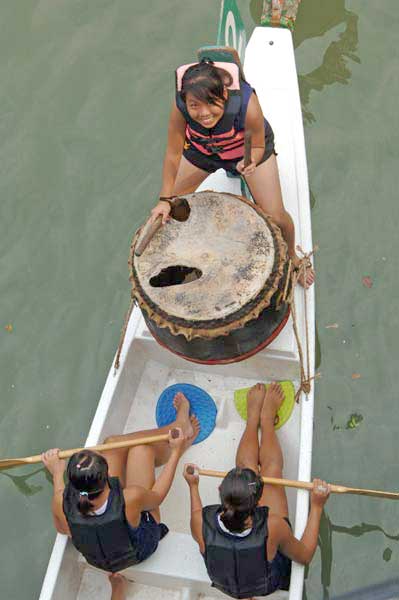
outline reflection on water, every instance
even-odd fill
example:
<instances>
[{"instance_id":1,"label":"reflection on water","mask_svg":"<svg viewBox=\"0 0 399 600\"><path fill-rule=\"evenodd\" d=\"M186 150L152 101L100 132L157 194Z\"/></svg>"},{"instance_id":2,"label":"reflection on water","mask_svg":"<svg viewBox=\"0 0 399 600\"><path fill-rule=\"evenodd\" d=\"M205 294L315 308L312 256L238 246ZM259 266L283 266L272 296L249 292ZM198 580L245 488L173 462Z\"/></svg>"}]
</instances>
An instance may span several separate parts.
<instances>
[{"instance_id":1,"label":"reflection on water","mask_svg":"<svg viewBox=\"0 0 399 600\"><path fill-rule=\"evenodd\" d=\"M316 203L316 198L312 190L310 188L309 190L310 202L310 206L311 210L313 209Z\"/></svg>"},{"instance_id":2,"label":"reflection on water","mask_svg":"<svg viewBox=\"0 0 399 600\"><path fill-rule=\"evenodd\" d=\"M351 77L351 71L348 65L349 60L360 64L360 58L355 54L358 44L358 16L354 12L346 10L344 0L331 0L327 3L322 3L318 0L308 0L302 4L299 11L297 25L294 31L294 44L297 48L304 40L324 35L333 28L341 24L345 24L345 30L339 34L338 39L330 44L324 54L321 65L307 74L298 76L304 122L311 123L316 120L309 107L311 91L322 91L325 87L335 83L348 84Z\"/></svg>"},{"instance_id":3,"label":"reflection on water","mask_svg":"<svg viewBox=\"0 0 399 600\"><path fill-rule=\"evenodd\" d=\"M311 123L316 120L309 107L311 91L322 91L325 87L335 83L348 84L351 77L351 71L348 65L349 60L360 64L360 59L355 53L358 46L358 15L345 8L345 0L330 0L326 3L319 0L307 0L299 5L298 17L293 35L295 48L301 45L305 40L322 36L337 26L344 24L346 29L338 35L338 39L329 45L322 58L320 66L307 74L298 76L302 107L303 117L306 123ZM263 0L251 0L250 7L250 14L255 24L259 26L263 2Z\"/></svg>"},{"instance_id":4,"label":"reflection on water","mask_svg":"<svg viewBox=\"0 0 399 600\"><path fill-rule=\"evenodd\" d=\"M383 555L383 559L385 562L389 562L392 556L392 549L388 547L384 549Z\"/></svg>"},{"instance_id":5,"label":"reflection on water","mask_svg":"<svg viewBox=\"0 0 399 600\"><path fill-rule=\"evenodd\" d=\"M315 323L315 371L316 371L320 368L322 358L320 341L318 331L317 320Z\"/></svg>"},{"instance_id":6,"label":"reflection on water","mask_svg":"<svg viewBox=\"0 0 399 600\"><path fill-rule=\"evenodd\" d=\"M318 541L318 545L320 549L321 557L321 580L323 592L323 600L329 600L330 597L329 590L331 583L331 578L333 559L333 533L341 533L352 536L357 538L362 536L367 533L376 532L382 533L388 540L399 541L399 534L391 534L385 531L381 526L363 522L360 524L349 527L333 524L324 510L323 512L320 525ZM392 551L390 548L386 548L383 554L383 558L386 562L391 559ZM304 600L306 600L306 590L304 596ZM305 577L307 577L308 572L306 570Z\"/></svg>"},{"instance_id":7,"label":"reflection on water","mask_svg":"<svg viewBox=\"0 0 399 600\"><path fill-rule=\"evenodd\" d=\"M43 485L28 484L27 481L32 477L39 473L44 473L45 476L49 483L53 483L51 477L47 470L43 466L34 471L25 475L11 475L10 473L3 471L0 474L1 476L8 477L22 494L26 496L32 496L43 490Z\"/></svg>"},{"instance_id":8,"label":"reflection on water","mask_svg":"<svg viewBox=\"0 0 399 600\"><path fill-rule=\"evenodd\" d=\"M332 531L335 531L339 533L344 533L355 537L359 537L367 533L373 532L377 531L383 533L384 536L390 540L399 541L399 534L390 534L384 530L381 526L362 522L360 525L356 525L351 527L347 527L331 524Z\"/></svg>"}]
</instances>

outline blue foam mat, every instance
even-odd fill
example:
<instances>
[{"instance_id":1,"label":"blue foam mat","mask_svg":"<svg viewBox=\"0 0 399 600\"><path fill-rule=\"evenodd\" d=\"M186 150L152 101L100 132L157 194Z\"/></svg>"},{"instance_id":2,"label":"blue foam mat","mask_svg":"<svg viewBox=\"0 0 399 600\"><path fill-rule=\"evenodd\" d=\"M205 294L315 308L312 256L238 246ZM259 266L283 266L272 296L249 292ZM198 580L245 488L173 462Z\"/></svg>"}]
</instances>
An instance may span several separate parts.
<instances>
[{"instance_id":1,"label":"blue foam mat","mask_svg":"<svg viewBox=\"0 0 399 600\"><path fill-rule=\"evenodd\" d=\"M156 421L159 428L174 421L176 417L176 411L173 405L173 400L177 392L182 392L186 397L190 404L190 415L193 414L197 417L200 423L200 430L198 435L193 444L200 443L210 435L215 426L217 410L216 404L209 394L197 386L185 383L180 383L169 386L162 392L158 400L156 408Z\"/></svg>"}]
</instances>

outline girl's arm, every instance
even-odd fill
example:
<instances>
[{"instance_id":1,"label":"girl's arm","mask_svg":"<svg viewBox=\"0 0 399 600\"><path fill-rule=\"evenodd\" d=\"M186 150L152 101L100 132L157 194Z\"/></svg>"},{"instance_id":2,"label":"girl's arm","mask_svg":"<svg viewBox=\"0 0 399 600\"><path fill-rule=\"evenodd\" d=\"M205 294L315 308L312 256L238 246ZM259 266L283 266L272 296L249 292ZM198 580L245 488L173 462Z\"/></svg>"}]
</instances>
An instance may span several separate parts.
<instances>
[{"instance_id":1,"label":"girl's arm","mask_svg":"<svg viewBox=\"0 0 399 600\"><path fill-rule=\"evenodd\" d=\"M176 177L183 150L185 137L186 122L181 112L174 102L171 111L169 120L167 145L164 159L162 177L162 184L160 196L172 196Z\"/></svg>"},{"instance_id":2,"label":"girl's arm","mask_svg":"<svg viewBox=\"0 0 399 600\"><path fill-rule=\"evenodd\" d=\"M167 145L163 164L162 179L162 183L160 197L170 198L173 197L173 192L176 178L184 146L186 121L174 102L173 104L169 119ZM169 202L160 200L151 212L150 222L154 222L158 215L162 214L163 224L167 222L170 209Z\"/></svg>"},{"instance_id":3,"label":"girl's arm","mask_svg":"<svg viewBox=\"0 0 399 600\"><path fill-rule=\"evenodd\" d=\"M255 93L252 93L248 104L245 122L245 130L251 132L252 149L251 150L251 163L244 169L244 161L240 161L237 165L237 170L245 176L252 174L264 155L265 147L265 141L264 118L258 99Z\"/></svg>"},{"instance_id":4,"label":"girl's arm","mask_svg":"<svg viewBox=\"0 0 399 600\"><path fill-rule=\"evenodd\" d=\"M196 465L186 464L184 470L184 477L189 485L190 493L191 512L190 525L193 539L198 543L200 551L203 555L205 552L205 545L202 532L203 521L202 516L202 503L199 492L199 483L198 468ZM194 473L187 473L187 467L191 467L194 471Z\"/></svg>"},{"instance_id":5,"label":"girl's arm","mask_svg":"<svg viewBox=\"0 0 399 600\"><path fill-rule=\"evenodd\" d=\"M42 454L42 461L47 469L53 477L53 488L52 511L54 523L57 532L63 534L70 536L70 531L63 509L63 494L65 486L64 479L65 461L58 458L59 449L51 449Z\"/></svg>"},{"instance_id":6,"label":"girl's arm","mask_svg":"<svg viewBox=\"0 0 399 600\"><path fill-rule=\"evenodd\" d=\"M173 439L169 430L169 444L171 447L171 452L169 458L155 482L151 490L148 490L140 486L135 486L125 489L124 494L126 505L126 515L129 522L137 522L139 514L145 510L150 511L159 507L167 495L169 491L173 481L177 465L182 454L185 440L182 430L176 427L180 437Z\"/></svg>"},{"instance_id":7,"label":"girl's arm","mask_svg":"<svg viewBox=\"0 0 399 600\"><path fill-rule=\"evenodd\" d=\"M251 132L252 142L252 161L257 164L262 159L265 149L265 139L264 118L258 98L256 94L252 92L248 105L245 123L245 128Z\"/></svg>"},{"instance_id":8,"label":"girl's arm","mask_svg":"<svg viewBox=\"0 0 399 600\"><path fill-rule=\"evenodd\" d=\"M295 538L288 525L282 529L282 537L280 540L279 547L284 554L293 560L302 564L310 564L317 547L320 521L324 506L329 496L330 488L327 483L316 478L313 482L313 490L311 494L311 507L306 527L304 532L300 541Z\"/></svg>"}]
</instances>

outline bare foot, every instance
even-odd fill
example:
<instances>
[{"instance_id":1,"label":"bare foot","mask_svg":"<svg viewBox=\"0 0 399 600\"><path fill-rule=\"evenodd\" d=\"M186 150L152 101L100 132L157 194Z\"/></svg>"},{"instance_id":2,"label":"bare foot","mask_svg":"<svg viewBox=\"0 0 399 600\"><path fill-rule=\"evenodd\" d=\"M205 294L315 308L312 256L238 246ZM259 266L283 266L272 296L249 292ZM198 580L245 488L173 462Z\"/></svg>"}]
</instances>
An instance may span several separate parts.
<instances>
[{"instance_id":1,"label":"bare foot","mask_svg":"<svg viewBox=\"0 0 399 600\"><path fill-rule=\"evenodd\" d=\"M193 427L189 416L190 406L189 401L183 393L179 392L174 396L173 405L177 412L176 419L176 425L182 428L183 433L188 441L193 435Z\"/></svg>"},{"instance_id":2,"label":"bare foot","mask_svg":"<svg viewBox=\"0 0 399 600\"><path fill-rule=\"evenodd\" d=\"M272 418L274 423L277 412L281 405L284 399L284 393L280 384L276 382L272 382L268 387L265 394L261 414L261 419L268 419Z\"/></svg>"},{"instance_id":3,"label":"bare foot","mask_svg":"<svg viewBox=\"0 0 399 600\"><path fill-rule=\"evenodd\" d=\"M125 577L119 573L114 573L109 575L109 579L112 589L112 593L111 600L126 600L127 585L127 581Z\"/></svg>"},{"instance_id":4,"label":"bare foot","mask_svg":"<svg viewBox=\"0 0 399 600\"><path fill-rule=\"evenodd\" d=\"M247 396L247 421L254 421L259 425L260 416L262 408L265 395L265 386L261 383L257 383L248 391Z\"/></svg>"},{"instance_id":5,"label":"bare foot","mask_svg":"<svg viewBox=\"0 0 399 600\"><path fill-rule=\"evenodd\" d=\"M200 424L198 419L195 415L191 415L190 418L190 422L192 427L193 433L191 437L188 437L185 443L184 450L187 450L193 443L197 437L199 433L200 429Z\"/></svg>"},{"instance_id":6,"label":"bare foot","mask_svg":"<svg viewBox=\"0 0 399 600\"><path fill-rule=\"evenodd\" d=\"M306 289L310 287L314 283L315 279L315 272L310 263L306 268L305 274L303 273L302 268L300 269L297 282ZM295 268L299 268L301 264L301 259L297 256L291 260Z\"/></svg>"}]
</instances>

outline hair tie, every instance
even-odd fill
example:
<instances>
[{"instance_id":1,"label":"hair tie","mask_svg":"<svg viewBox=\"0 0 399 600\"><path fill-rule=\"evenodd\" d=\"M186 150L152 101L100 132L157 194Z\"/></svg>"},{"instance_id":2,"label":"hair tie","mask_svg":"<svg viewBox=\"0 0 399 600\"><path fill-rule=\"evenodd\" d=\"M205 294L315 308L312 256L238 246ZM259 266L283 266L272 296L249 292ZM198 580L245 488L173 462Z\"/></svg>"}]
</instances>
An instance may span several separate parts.
<instances>
[{"instance_id":1,"label":"hair tie","mask_svg":"<svg viewBox=\"0 0 399 600\"><path fill-rule=\"evenodd\" d=\"M80 492L80 496L87 496L88 498L88 494L89 495L87 491L80 491L79 494Z\"/></svg>"},{"instance_id":2,"label":"hair tie","mask_svg":"<svg viewBox=\"0 0 399 600\"><path fill-rule=\"evenodd\" d=\"M79 471L81 469L81 465L79 462L76 466L76 467Z\"/></svg>"}]
</instances>

